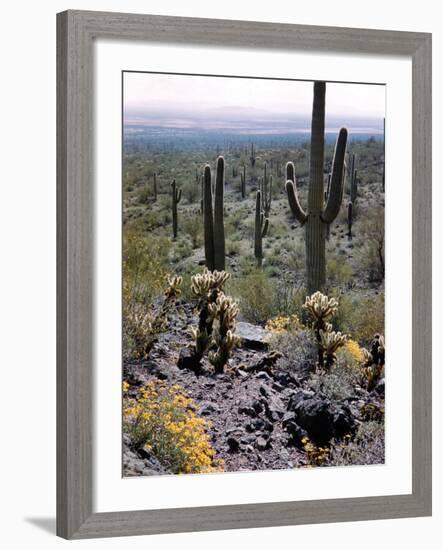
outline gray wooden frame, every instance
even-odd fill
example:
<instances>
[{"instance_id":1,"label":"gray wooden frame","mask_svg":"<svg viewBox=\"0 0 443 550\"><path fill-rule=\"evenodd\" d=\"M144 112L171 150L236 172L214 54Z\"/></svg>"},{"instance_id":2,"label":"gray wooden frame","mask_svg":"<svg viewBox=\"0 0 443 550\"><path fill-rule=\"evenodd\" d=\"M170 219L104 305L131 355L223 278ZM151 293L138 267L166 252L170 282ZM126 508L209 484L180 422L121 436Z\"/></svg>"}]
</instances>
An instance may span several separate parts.
<instances>
[{"instance_id":1,"label":"gray wooden frame","mask_svg":"<svg viewBox=\"0 0 443 550\"><path fill-rule=\"evenodd\" d=\"M431 34L421 33L292 25L283 24L79 11L67 11L57 15L57 259L57 534L67 539L272 526L422 516L431 515ZM92 336L93 214L93 157L92 108L93 41L97 38L133 39L169 43L224 45L258 48L408 56L412 60L413 174L413 273L413 323L412 346L413 371L412 410L412 494L404 495L187 508L104 513L93 513L92 476L92 353L94 344Z\"/></svg>"}]
</instances>

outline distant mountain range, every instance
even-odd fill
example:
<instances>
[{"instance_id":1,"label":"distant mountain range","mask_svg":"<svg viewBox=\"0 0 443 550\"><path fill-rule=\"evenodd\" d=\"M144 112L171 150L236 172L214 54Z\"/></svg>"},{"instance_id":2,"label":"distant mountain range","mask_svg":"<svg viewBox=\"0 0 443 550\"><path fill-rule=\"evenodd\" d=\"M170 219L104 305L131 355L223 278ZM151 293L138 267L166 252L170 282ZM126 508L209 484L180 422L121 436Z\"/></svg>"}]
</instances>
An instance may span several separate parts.
<instances>
[{"instance_id":1,"label":"distant mountain range","mask_svg":"<svg viewBox=\"0 0 443 550\"><path fill-rule=\"evenodd\" d=\"M149 127L182 130L194 130L217 131L242 134L251 133L260 134L310 133L311 115L289 115L285 113L237 107L206 110L200 109L190 110L180 109L158 109L154 110L127 108L124 112L124 121L125 129L143 127L146 133ZM332 132L343 126L347 127L352 133L371 134L383 134L383 119L340 115L326 115L326 130Z\"/></svg>"}]
</instances>

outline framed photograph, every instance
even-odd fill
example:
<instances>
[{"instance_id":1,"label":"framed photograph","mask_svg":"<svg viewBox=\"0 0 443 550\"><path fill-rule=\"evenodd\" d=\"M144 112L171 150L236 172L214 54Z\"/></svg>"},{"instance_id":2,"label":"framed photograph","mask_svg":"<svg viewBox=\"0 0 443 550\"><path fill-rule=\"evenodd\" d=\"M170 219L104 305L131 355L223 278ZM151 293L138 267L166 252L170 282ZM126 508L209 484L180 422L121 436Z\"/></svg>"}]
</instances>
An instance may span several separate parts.
<instances>
[{"instance_id":1,"label":"framed photograph","mask_svg":"<svg viewBox=\"0 0 443 550\"><path fill-rule=\"evenodd\" d=\"M57 533L69 539L422 516L431 515L431 34L79 11L66 11L57 17L57 156L58 202Z\"/></svg>"}]
</instances>

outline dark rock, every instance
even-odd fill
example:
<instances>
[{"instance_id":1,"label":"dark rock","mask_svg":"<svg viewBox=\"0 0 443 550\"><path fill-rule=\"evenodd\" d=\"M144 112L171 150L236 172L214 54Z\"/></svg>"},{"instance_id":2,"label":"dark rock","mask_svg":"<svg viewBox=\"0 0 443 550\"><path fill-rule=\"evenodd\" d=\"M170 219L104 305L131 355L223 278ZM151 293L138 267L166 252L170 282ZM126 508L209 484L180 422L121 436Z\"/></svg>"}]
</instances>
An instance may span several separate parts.
<instances>
[{"instance_id":1,"label":"dark rock","mask_svg":"<svg viewBox=\"0 0 443 550\"><path fill-rule=\"evenodd\" d=\"M382 378L377 383L373 391L379 395L379 396L384 397L385 395L385 380L386 379Z\"/></svg>"},{"instance_id":2,"label":"dark rock","mask_svg":"<svg viewBox=\"0 0 443 550\"><path fill-rule=\"evenodd\" d=\"M238 451L240 447L240 443L238 439L232 436L227 437L227 441L229 452L233 452L231 453L238 452Z\"/></svg>"},{"instance_id":3,"label":"dark rock","mask_svg":"<svg viewBox=\"0 0 443 550\"><path fill-rule=\"evenodd\" d=\"M171 375L171 370L170 366L166 366L158 364L154 361L149 360L149 361L143 363L143 367L147 370L149 374L156 376L160 380L167 380Z\"/></svg>"},{"instance_id":4,"label":"dark rock","mask_svg":"<svg viewBox=\"0 0 443 550\"><path fill-rule=\"evenodd\" d=\"M244 322L237 322L236 329L236 333L241 339L241 343L242 347L258 350L262 350L267 348L267 344L265 340L267 334L266 330L259 326Z\"/></svg>"},{"instance_id":5,"label":"dark rock","mask_svg":"<svg viewBox=\"0 0 443 550\"><path fill-rule=\"evenodd\" d=\"M264 408L262 402L256 399L257 400L252 401L251 405L255 412L258 414L262 412L263 412Z\"/></svg>"},{"instance_id":6,"label":"dark rock","mask_svg":"<svg viewBox=\"0 0 443 550\"><path fill-rule=\"evenodd\" d=\"M272 387L275 391L280 392L284 391L285 387L280 384L276 382L273 383Z\"/></svg>"},{"instance_id":7,"label":"dark rock","mask_svg":"<svg viewBox=\"0 0 443 550\"><path fill-rule=\"evenodd\" d=\"M265 429L265 421L259 418L252 420L251 422L246 425L246 430L249 432L253 432Z\"/></svg>"},{"instance_id":8,"label":"dark rock","mask_svg":"<svg viewBox=\"0 0 443 550\"><path fill-rule=\"evenodd\" d=\"M218 408L214 403L210 402L202 402L200 405L199 409L200 415L205 416L209 416L213 414L214 413L218 412Z\"/></svg>"},{"instance_id":9,"label":"dark rock","mask_svg":"<svg viewBox=\"0 0 443 550\"><path fill-rule=\"evenodd\" d=\"M284 387L298 386L299 382L297 378L291 374L285 371L278 371L273 374L273 377L276 382L277 383Z\"/></svg>"},{"instance_id":10,"label":"dark rock","mask_svg":"<svg viewBox=\"0 0 443 550\"><path fill-rule=\"evenodd\" d=\"M350 412L348 406L341 406L331 403L328 399L307 398L309 399L300 400L292 406L291 412L295 413L295 423L308 432L310 438L320 444L325 444L334 437L340 437L355 430L355 421Z\"/></svg>"},{"instance_id":11,"label":"dark rock","mask_svg":"<svg viewBox=\"0 0 443 550\"><path fill-rule=\"evenodd\" d=\"M240 414L244 414L251 417L256 417L257 414L254 408L250 405L241 405L238 410Z\"/></svg>"},{"instance_id":12,"label":"dark rock","mask_svg":"<svg viewBox=\"0 0 443 550\"><path fill-rule=\"evenodd\" d=\"M201 371L201 359L190 347L185 347L180 350L179 357L177 364L178 369L186 369L191 371L197 374Z\"/></svg>"}]
</instances>

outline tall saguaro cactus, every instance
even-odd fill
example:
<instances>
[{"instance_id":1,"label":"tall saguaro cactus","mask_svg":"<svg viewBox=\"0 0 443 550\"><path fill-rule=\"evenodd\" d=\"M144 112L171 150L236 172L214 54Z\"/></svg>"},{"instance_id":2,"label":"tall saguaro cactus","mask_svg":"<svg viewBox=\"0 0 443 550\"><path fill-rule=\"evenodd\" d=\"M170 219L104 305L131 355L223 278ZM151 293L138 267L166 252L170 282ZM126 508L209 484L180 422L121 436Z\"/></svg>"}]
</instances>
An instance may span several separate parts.
<instances>
[{"instance_id":1,"label":"tall saguaro cactus","mask_svg":"<svg viewBox=\"0 0 443 550\"><path fill-rule=\"evenodd\" d=\"M224 159L221 155L217 160L214 199L214 206L213 199L211 169L209 165L205 165L204 176L203 200L204 230L205 259L206 267L211 271L216 270L221 271L225 269L225 247L224 224L224 188L225 166Z\"/></svg>"},{"instance_id":2,"label":"tall saguaro cactus","mask_svg":"<svg viewBox=\"0 0 443 550\"><path fill-rule=\"evenodd\" d=\"M240 173L241 181L241 194L243 199L245 198L246 194L246 167L247 166L243 165L243 170L241 174Z\"/></svg>"},{"instance_id":3,"label":"tall saguaro cactus","mask_svg":"<svg viewBox=\"0 0 443 550\"><path fill-rule=\"evenodd\" d=\"M255 221L254 248L254 254L257 260L258 267L262 265L263 256L263 252L262 239L266 236L269 224L269 219L264 213L262 209L262 205L261 190L258 190L256 196Z\"/></svg>"},{"instance_id":4,"label":"tall saguaro cactus","mask_svg":"<svg viewBox=\"0 0 443 550\"><path fill-rule=\"evenodd\" d=\"M171 183L172 203L172 208L173 230L173 238L175 239L177 238L178 224L178 211L177 206L181 199L182 193L182 189L177 189L176 181L174 178Z\"/></svg>"},{"instance_id":5,"label":"tall saguaro cactus","mask_svg":"<svg viewBox=\"0 0 443 550\"><path fill-rule=\"evenodd\" d=\"M263 175L260 179L259 186L261 193L262 206L264 213L265 217L268 218L270 213L272 196L272 184L273 182L272 175L268 175L267 167L267 163L265 161L263 171Z\"/></svg>"},{"instance_id":6,"label":"tall saguaro cactus","mask_svg":"<svg viewBox=\"0 0 443 550\"><path fill-rule=\"evenodd\" d=\"M296 185L295 170L293 163L288 163L286 169L286 189L290 207L295 217L305 228L307 290L309 294L324 288L326 280L325 241L326 227L335 219L339 212L343 196L343 175L347 138L347 131L344 127L340 131L336 142L328 200L324 204L324 138L326 82L316 81L314 85L314 93L311 132L310 171L308 197L308 207L306 213L302 208L299 201Z\"/></svg>"}]
</instances>

